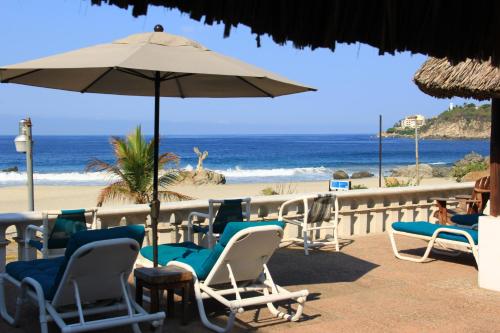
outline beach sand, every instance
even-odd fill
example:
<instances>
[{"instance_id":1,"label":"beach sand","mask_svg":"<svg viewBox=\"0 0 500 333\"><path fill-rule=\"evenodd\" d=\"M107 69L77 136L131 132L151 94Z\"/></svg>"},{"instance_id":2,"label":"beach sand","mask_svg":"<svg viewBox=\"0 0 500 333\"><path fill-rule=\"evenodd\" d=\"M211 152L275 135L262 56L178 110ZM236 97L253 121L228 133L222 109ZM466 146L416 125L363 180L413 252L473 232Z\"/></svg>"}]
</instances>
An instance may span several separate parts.
<instances>
[{"instance_id":1,"label":"beach sand","mask_svg":"<svg viewBox=\"0 0 500 333\"><path fill-rule=\"evenodd\" d=\"M103 186L35 186L35 210L65 209L94 207L96 203L96 199ZM219 198L230 198L261 195L261 191L267 187L275 188L280 185L273 183L254 183L248 184L204 185L199 186L191 185L178 185L171 188L171 189L198 199ZM0 188L0 213L26 211L27 209L27 192L25 186L18 186L14 187L4 187ZM312 182L301 182L281 184L284 190L284 194L293 193L300 193L323 192L328 190L328 181L316 181ZM362 184L370 188L374 188L378 187L378 178L372 177L373 178L357 179L352 181L353 185ZM454 183L454 179L438 178L427 178L422 180L422 185L440 184L447 183ZM120 203L107 204L107 207L111 205L115 206Z\"/></svg>"}]
</instances>

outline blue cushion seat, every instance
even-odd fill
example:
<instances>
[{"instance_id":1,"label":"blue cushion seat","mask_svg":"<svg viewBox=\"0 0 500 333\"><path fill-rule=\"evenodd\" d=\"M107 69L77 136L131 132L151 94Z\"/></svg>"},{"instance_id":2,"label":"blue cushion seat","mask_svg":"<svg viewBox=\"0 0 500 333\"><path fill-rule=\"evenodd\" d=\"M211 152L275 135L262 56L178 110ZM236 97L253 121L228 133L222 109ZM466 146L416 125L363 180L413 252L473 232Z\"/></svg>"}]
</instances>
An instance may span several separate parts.
<instances>
[{"instance_id":1,"label":"blue cushion seat","mask_svg":"<svg viewBox=\"0 0 500 333\"><path fill-rule=\"evenodd\" d=\"M207 249L190 242L185 242L173 244L163 244L158 246L158 263L163 266L168 264L171 261L177 261L185 263L192 267L195 272L198 279L202 280L206 278L231 238L238 232L247 228L252 227L270 225L276 225L284 229L284 222L280 221L268 221L264 222L231 222L227 224L223 233L218 243L211 249ZM153 261L153 246L148 246L141 249L141 255L147 259Z\"/></svg>"},{"instance_id":2,"label":"blue cushion seat","mask_svg":"<svg viewBox=\"0 0 500 333\"><path fill-rule=\"evenodd\" d=\"M478 224L480 216L484 216L484 214L459 214L452 216L450 219L452 222L460 225L471 226Z\"/></svg>"},{"instance_id":3,"label":"blue cushion seat","mask_svg":"<svg viewBox=\"0 0 500 333\"><path fill-rule=\"evenodd\" d=\"M392 228L397 231L421 235L431 237L436 230L440 228L445 228L449 229L465 231L470 235L473 240L475 245L479 244L478 243L478 234L477 230L468 229L455 226L445 226L438 224L434 224L423 221L418 222L396 222L392 224ZM459 235L450 233L443 232L438 235L438 238L468 243L468 241L463 235Z\"/></svg>"},{"instance_id":4,"label":"blue cushion seat","mask_svg":"<svg viewBox=\"0 0 500 333\"><path fill-rule=\"evenodd\" d=\"M62 265L64 264L65 258L62 256L57 258L45 259L40 259L28 261L20 261L12 262L6 265L6 273L21 282L25 277L30 277L40 283L45 296L49 299L53 296L52 292L56 277Z\"/></svg>"},{"instance_id":5,"label":"blue cushion seat","mask_svg":"<svg viewBox=\"0 0 500 333\"><path fill-rule=\"evenodd\" d=\"M85 245L96 241L107 240L122 238L130 238L136 240L141 245L144 239L145 231L143 226L135 225L106 229L79 231L72 235L68 242L64 256L50 259L40 259L29 261L20 261L9 263L6 267L6 272L14 278L20 281L29 276L41 284L46 299L51 300L56 292L71 257L79 248Z\"/></svg>"}]
</instances>

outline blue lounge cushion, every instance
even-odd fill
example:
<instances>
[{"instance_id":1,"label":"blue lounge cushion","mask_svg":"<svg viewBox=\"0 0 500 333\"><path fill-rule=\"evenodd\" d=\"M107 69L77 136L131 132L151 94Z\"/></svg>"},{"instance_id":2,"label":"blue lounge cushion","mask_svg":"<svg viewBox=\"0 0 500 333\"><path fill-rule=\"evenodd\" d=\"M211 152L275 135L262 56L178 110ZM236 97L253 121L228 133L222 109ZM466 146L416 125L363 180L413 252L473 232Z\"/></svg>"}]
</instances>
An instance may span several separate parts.
<instances>
[{"instance_id":1,"label":"blue lounge cushion","mask_svg":"<svg viewBox=\"0 0 500 333\"><path fill-rule=\"evenodd\" d=\"M461 225L470 226L474 226L472 225L478 224L480 216L484 216L484 214L459 214L452 216L450 220L454 223Z\"/></svg>"},{"instance_id":2,"label":"blue lounge cushion","mask_svg":"<svg viewBox=\"0 0 500 333\"><path fill-rule=\"evenodd\" d=\"M42 251L43 245L41 241L33 240L29 240L28 244L32 247L36 248L37 250Z\"/></svg>"},{"instance_id":3,"label":"blue lounge cushion","mask_svg":"<svg viewBox=\"0 0 500 333\"><path fill-rule=\"evenodd\" d=\"M479 244L478 243L478 234L477 230L468 229L455 226L446 226L438 224L434 224L423 221L418 222L396 222L392 224L392 228L397 231L421 235L431 237L437 229L442 228L457 230L461 230L466 232L470 235L473 240L475 245ZM443 232L439 234L438 238L468 243L466 236L454 234Z\"/></svg>"},{"instance_id":4,"label":"blue lounge cushion","mask_svg":"<svg viewBox=\"0 0 500 333\"><path fill-rule=\"evenodd\" d=\"M61 267L64 263L65 258L62 256L49 259L40 259L28 261L20 261L12 262L6 265L6 272L14 278L20 281L27 277L30 277L39 282L46 298L51 300L53 296L53 287L56 281L56 277Z\"/></svg>"},{"instance_id":5,"label":"blue lounge cushion","mask_svg":"<svg viewBox=\"0 0 500 333\"><path fill-rule=\"evenodd\" d=\"M272 220L271 221L255 222L232 222L228 223L223 233L220 238L219 242L224 248L228 244L229 240L238 232L247 228L251 227L266 226L273 225L278 226L282 229L284 229L285 225L284 221Z\"/></svg>"},{"instance_id":6,"label":"blue lounge cushion","mask_svg":"<svg viewBox=\"0 0 500 333\"><path fill-rule=\"evenodd\" d=\"M200 233L207 234L209 230L209 228L210 227L206 226L193 225L193 229L192 229L194 233Z\"/></svg>"},{"instance_id":7,"label":"blue lounge cushion","mask_svg":"<svg viewBox=\"0 0 500 333\"><path fill-rule=\"evenodd\" d=\"M163 266L167 264L171 261L180 259L188 256L194 253L197 253L204 248L195 244L191 242L180 242L182 243L168 244L163 244L158 246L158 260L159 264ZM140 252L142 256L152 261L153 261L153 246L144 246Z\"/></svg>"},{"instance_id":8,"label":"blue lounge cushion","mask_svg":"<svg viewBox=\"0 0 500 333\"><path fill-rule=\"evenodd\" d=\"M228 223L218 243L211 249L207 249L190 242L185 242L173 244L163 244L158 246L158 263L163 266L168 264L171 261L177 261L182 262L191 266L195 272L198 279L202 280L206 278L225 248L231 238L238 232L247 228L252 227L270 225L276 225L284 229L284 223L281 221L268 221L264 222L232 222ZM153 261L153 247L149 246L141 249L141 255L147 259Z\"/></svg>"},{"instance_id":9,"label":"blue lounge cushion","mask_svg":"<svg viewBox=\"0 0 500 333\"><path fill-rule=\"evenodd\" d=\"M123 238L130 238L136 240L141 245L144 238L145 231L143 226L133 225L128 226L97 230L80 231L71 236L64 256L51 259L40 259L29 261L20 261L9 263L6 267L6 272L19 281L27 277L31 277L40 283L44 292L44 296L48 300L52 299L57 289L66 269L69 260L76 250L82 246L96 241Z\"/></svg>"}]
</instances>

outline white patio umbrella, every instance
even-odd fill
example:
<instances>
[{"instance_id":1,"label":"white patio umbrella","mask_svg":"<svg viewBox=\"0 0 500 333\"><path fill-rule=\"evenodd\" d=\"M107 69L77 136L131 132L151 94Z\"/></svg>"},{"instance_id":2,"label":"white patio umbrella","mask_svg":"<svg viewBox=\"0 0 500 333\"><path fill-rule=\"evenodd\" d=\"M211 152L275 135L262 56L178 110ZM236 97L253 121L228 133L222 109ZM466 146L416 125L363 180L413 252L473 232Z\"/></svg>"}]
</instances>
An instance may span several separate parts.
<instances>
[{"instance_id":1,"label":"white patio umbrella","mask_svg":"<svg viewBox=\"0 0 500 333\"><path fill-rule=\"evenodd\" d=\"M157 227L160 204L158 197L158 173L160 97L178 97L182 98L197 97L219 98L236 97L273 97L316 90L272 73L229 57L214 52L196 42L183 37L164 33L162 25L157 25L152 33L135 34L108 44L98 45L0 68L0 83L13 83L87 93L96 93L141 96L155 96L154 139L154 159L153 198L151 204L151 218L153 233L153 248L154 266L158 265L157 240Z\"/></svg>"}]
</instances>

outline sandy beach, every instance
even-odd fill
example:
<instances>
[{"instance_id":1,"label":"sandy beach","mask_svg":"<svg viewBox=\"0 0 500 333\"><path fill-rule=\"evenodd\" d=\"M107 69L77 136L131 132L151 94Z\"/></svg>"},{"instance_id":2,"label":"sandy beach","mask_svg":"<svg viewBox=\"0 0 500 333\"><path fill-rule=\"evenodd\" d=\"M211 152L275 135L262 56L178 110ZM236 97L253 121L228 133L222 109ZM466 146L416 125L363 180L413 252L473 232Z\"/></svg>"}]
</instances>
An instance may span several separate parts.
<instances>
[{"instance_id":1,"label":"sandy beach","mask_svg":"<svg viewBox=\"0 0 500 333\"><path fill-rule=\"evenodd\" d=\"M95 206L97 195L103 186L51 186L41 185L35 187L35 210L65 209L91 207ZM194 185L178 185L171 188L174 190L198 199L219 198L230 198L261 195L261 191L267 187L277 188L280 184L272 183L253 183L247 184L205 185L198 186ZM14 187L4 187L0 188L0 212L11 212L26 211L27 194L25 186L16 186ZM299 182L282 184L284 189L285 193L304 193L328 191L328 181L316 181L314 182ZM378 178L372 177L373 178L357 179L352 181L353 185L364 185L370 188L374 188L378 186ZM422 185L439 184L454 182L454 179L438 178L426 178L422 180ZM117 205L120 203L112 203L107 205Z\"/></svg>"}]
</instances>

